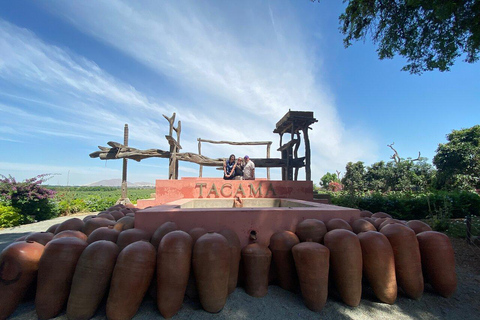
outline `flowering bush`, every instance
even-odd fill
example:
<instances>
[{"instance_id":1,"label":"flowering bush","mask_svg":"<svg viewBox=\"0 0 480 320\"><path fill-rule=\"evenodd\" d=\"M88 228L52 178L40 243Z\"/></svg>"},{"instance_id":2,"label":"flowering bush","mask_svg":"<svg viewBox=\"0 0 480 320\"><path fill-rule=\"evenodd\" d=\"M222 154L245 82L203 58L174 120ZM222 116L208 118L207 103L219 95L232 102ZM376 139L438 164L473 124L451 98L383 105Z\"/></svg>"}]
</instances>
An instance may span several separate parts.
<instances>
[{"instance_id":1,"label":"flowering bush","mask_svg":"<svg viewBox=\"0 0 480 320\"><path fill-rule=\"evenodd\" d=\"M331 181L328 185L328 190L334 192L342 191L343 189L343 185L341 183L333 181Z\"/></svg>"},{"instance_id":2,"label":"flowering bush","mask_svg":"<svg viewBox=\"0 0 480 320\"><path fill-rule=\"evenodd\" d=\"M20 214L24 216L26 222L30 220L37 220L37 221L49 219L58 216L58 210L55 204L52 200L54 197L56 192L40 185L52 176L49 174L42 174L19 183L13 176L6 177L0 174L0 203L17 209Z\"/></svg>"}]
</instances>

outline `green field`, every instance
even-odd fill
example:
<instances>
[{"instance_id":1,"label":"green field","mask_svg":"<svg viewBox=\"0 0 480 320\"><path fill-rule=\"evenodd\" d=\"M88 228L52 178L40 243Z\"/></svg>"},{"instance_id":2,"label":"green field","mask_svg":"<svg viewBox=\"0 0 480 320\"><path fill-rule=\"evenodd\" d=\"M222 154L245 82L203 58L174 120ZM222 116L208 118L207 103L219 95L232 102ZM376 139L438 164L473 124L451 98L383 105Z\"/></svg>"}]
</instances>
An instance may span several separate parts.
<instances>
[{"instance_id":1,"label":"green field","mask_svg":"<svg viewBox=\"0 0 480 320\"><path fill-rule=\"evenodd\" d=\"M80 212L89 212L102 211L115 204L121 195L121 187L67 187L49 186L49 188L54 190L57 192L54 199L57 204L62 215ZM154 188L128 188L128 197L134 205L138 199L146 199L151 198L152 193L156 193Z\"/></svg>"}]
</instances>

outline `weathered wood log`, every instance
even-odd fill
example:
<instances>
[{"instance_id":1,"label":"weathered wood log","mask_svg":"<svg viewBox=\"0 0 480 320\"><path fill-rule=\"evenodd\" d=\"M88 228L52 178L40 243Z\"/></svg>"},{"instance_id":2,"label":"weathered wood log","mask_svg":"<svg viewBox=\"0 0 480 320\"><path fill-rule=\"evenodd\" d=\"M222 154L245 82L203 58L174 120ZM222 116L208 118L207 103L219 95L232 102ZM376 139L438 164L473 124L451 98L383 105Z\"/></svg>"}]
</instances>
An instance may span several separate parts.
<instances>
[{"instance_id":1,"label":"weathered wood log","mask_svg":"<svg viewBox=\"0 0 480 320\"><path fill-rule=\"evenodd\" d=\"M159 149L151 149L143 150L127 147L119 143L111 141L107 144L113 147L109 149L101 147L101 151L92 152L89 156L92 158L100 158L101 160L129 158L136 161L140 161L146 158L158 157L161 158L170 158L170 152ZM205 166L218 167L223 167L223 159L221 158L212 159L195 153L185 152L187 153L175 153L176 160L190 162ZM286 159L270 158L254 158L250 159L255 163L255 166L260 168L263 167L284 167L288 164ZM302 157L297 159L293 159L290 164L291 167L301 167L305 166L305 158Z\"/></svg>"}]
</instances>

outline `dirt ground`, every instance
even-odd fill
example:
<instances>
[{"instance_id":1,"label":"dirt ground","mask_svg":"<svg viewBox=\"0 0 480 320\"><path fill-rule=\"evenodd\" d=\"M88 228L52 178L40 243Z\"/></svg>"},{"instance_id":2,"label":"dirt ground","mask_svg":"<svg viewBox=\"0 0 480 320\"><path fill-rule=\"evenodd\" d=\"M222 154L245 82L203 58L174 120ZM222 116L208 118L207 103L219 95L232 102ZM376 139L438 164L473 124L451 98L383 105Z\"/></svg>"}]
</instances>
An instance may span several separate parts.
<instances>
[{"instance_id":1,"label":"dirt ground","mask_svg":"<svg viewBox=\"0 0 480 320\"><path fill-rule=\"evenodd\" d=\"M446 299L434 293L430 285L426 285L423 297L419 300L413 300L406 298L400 291L395 305L380 304L368 286L364 285L361 304L357 308L348 307L340 301L332 290L325 308L320 312L312 312L304 306L300 294L291 293L273 285L270 286L267 296L260 298L254 298L246 294L242 288L238 288L229 297L223 310L216 314L211 314L204 311L198 302L186 298L182 308L173 319L270 319L274 320L283 319L362 319L366 320L379 319L448 319L459 320L480 319L480 247L469 245L462 239L453 238L452 242L456 255L456 266L458 281L458 287L456 292L451 298ZM15 239L31 231L44 231L51 225L72 217L70 216L19 227L0 230L0 251ZM157 317L161 317L152 298L147 294L134 319L149 319ZM10 319L32 320L37 319L33 299L21 303ZM104 302L93 319L106 319ZM67 319L66 314L62 313L55 319Z\"/></svg>"}]
</instances>

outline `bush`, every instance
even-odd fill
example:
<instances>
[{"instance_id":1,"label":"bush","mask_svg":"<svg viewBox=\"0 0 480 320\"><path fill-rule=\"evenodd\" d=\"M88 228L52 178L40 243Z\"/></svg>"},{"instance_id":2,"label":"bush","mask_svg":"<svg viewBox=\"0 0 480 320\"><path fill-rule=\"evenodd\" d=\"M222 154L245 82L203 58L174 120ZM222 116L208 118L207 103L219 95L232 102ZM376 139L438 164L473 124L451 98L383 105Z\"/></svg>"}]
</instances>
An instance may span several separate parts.
<instances>
[{"instance_id":1,"label":"bush","mask_svg":"<svg viewBox=\"0 0 480 320\"><path fill-rule=\"evenodd\" d=\"M416 193L416 192L362 193L334 192L330 193L333 204L348 207L357 208L374 212L382 211L390 214L396 218L409 220L412 219L425 219L444 220L444 218L463 218L467 215L478 215L480 212L480 197L477 193L466 191L455 191L453 192L441 191Z\"/></svg>"},{"instance_id":2,"label":"bush","mask_svg":"<svg viewBox=\"0 0 480 320\"><path fill-rule=\"evenodd\" d=\"M112 197L114 196L109 197L95 196L88 196L85 200L86 210L91 212L102 211L114 205L118 199L118 197Z\"/></svg>"},{"instance_id":3,"label":"bush","mask_svg":"<svg viewBox=\"0 0 480 320\"><path fill-rule=\"evenodd\" d=\"M7 205L15 208L24 216L26 220L38 220L36 221L46 220L58 216L58 209L52 200L55 195L55 191L46 188L40 185L52 176L49 174L43 174L26 180L23 182L17 182L14 177L9 176L8 178L2 175L0 181L0 201Z\"/></svg>"},{"instance_id":4,"label":"bush","mask_svg":"<svg viewBox=\"0 0 480 320\"><path fill-rule=\"evenodd\" d=\"M19 210L11 206L7 206L0 204L0 228L5 228L19 226L19 225L32 222L32 221L23 215L19 213Z\"/></svg>"}]
</instances>

